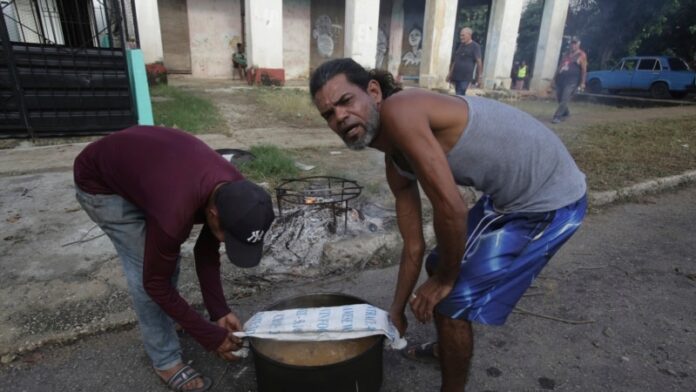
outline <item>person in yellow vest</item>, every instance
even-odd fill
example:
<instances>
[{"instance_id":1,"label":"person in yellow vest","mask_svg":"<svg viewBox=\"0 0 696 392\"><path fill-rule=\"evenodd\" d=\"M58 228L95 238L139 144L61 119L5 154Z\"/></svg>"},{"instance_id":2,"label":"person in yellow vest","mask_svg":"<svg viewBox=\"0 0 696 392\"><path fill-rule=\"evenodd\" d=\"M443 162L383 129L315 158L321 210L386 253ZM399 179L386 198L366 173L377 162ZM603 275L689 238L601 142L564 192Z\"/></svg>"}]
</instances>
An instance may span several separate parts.
<instances>
[{"instance_id":1,"label":"person in yellow vest","mask_svg":"<svg viewBox=\"0 0 696 392\"><path fill-rule=\"evenodd\" d=\"M515 89L519 90L523 90L527 75L527 66L526 61L522 60L517 71L517 76L515 84Z\"/></svg>"}]
</instances>

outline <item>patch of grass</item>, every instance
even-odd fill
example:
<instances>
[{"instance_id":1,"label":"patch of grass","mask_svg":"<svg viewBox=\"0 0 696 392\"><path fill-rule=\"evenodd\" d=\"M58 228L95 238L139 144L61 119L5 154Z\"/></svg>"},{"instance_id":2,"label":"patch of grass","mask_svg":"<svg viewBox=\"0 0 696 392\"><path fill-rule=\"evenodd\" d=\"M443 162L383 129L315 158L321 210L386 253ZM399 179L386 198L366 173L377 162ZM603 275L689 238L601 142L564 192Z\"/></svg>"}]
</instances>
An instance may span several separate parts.
<instances>
[{"instance_id":1,"label":"patch of grass","mask_svg":"<svg viewBox=\"0 0 696 392\"><path fill-rule=\"evenodd\" d=\"M316 127L325 126L325 122L318 112L306 90L285 88L258 88L253 91L255 99L261 110L271 117L287 126L306 127Z\"/></svg>"},{"instance_id":2,"label":"patch of grass","mask_svg":"<svg viewBox=\"0 0 696 392\"><path fill-rule=\"evenodd\" d=\"M208 100L192 93L172 86L164 85L159 85L151 88L152 104L155 124L184 130L194 134L199 133L220 133L224 132L224 122L216 107Z\"/></svg>"},{"instance_id":3,"label":"patch of grass","mask_svg":"<svg viewBox=\"0 0 696 392\"><path fill-rule=\"evenodd\" d=\"M589 187L593 191L616 189L653 178L678 174L696 168L696 116L689 117L638 122L620 122L590 126L578 135L578 140L568 147L580 168L586 173Z\"/></svg>"},{"instance_id":4,"label":"patch of grass","mask_svg":"<svg viewBox=\"0 0 696 392\"><path fill-rule=\"evenodd\" d=\"M289 152L273 145L259 145L251 147L250 152L255 155L255 159L251 161L241 164L238 167L243 174L254 182L267 182L272 187L276 187L284 179L297 177L299 171L294 164L294 159Z\"/></svg>"}]
</instances>

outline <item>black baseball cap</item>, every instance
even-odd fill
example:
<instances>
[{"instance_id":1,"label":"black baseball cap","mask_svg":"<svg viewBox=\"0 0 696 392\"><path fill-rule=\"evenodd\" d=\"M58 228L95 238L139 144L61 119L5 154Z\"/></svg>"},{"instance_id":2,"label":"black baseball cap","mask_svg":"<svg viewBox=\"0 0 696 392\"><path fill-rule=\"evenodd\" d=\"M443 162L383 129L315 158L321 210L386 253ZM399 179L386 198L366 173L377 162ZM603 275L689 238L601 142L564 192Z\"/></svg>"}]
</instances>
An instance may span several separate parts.
<instances>
[{"instance_id":1,"label":"black baseball cap","mask_svg":"<svg viewBox=\"0 0 696 392\"><path fill-rule=\"evenodd\" d=\"M248 268L258 265L262 256L263 246L263 239L275 217L270 195L261 187L247 180L241 180L223 184L218 188L215 198L215 204L217 208L221 228L224 232L226 253L230 261L239 267Z\"/></svg>"}]
</instances>

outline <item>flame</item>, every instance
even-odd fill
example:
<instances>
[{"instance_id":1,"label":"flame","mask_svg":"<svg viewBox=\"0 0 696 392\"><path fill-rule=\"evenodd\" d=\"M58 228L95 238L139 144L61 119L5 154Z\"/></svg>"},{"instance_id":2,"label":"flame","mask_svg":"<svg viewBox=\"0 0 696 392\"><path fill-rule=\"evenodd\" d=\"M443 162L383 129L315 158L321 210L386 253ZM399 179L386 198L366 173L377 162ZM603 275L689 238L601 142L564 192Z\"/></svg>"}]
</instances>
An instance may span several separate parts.
<instances>
[{"instance_id":1,"label":"flame","mask_svg":"<svg viewBox=\"0 0 696 392\"><path fill-rule=\"evenodd\" d=\"M305 204L315 204L317 202L316 197L312 197L308 196L306 197L305 198Z\"/></svg>"}]
</instances>

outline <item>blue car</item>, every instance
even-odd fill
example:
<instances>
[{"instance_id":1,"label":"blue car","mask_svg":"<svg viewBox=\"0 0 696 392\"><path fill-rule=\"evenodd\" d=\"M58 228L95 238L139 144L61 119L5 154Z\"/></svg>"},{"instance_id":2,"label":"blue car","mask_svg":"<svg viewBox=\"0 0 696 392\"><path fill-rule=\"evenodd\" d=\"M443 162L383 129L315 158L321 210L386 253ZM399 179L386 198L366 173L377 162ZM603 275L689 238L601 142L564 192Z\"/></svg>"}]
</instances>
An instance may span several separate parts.
<instances>
[{"instance_id":1,"label":"blue car","mask_svg":"<svg viewBox=\"0 0 696 392\"><path fill-rule=\"evenodd\" d=\"M687 64L681 58L664 56L633 56L623 58L615 67L607 71L592 71L587 74L586 82L587 90L592 93L600 93L606 89L610 94L615 94L621 91L648 91L653 98L684 98L689 92L696 92L696 72L690 70Z\"/></svg>"}]
</instances>

